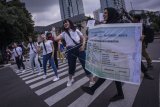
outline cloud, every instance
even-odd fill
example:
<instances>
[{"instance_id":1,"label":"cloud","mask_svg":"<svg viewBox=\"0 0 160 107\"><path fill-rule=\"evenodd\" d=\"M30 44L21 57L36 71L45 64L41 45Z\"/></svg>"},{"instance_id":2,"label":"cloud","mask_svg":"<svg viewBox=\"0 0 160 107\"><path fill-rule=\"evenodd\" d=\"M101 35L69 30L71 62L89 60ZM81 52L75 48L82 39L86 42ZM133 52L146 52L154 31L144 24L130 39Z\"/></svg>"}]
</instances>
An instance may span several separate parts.
<instances>
[{"instance_id":1,"label":"cloud","mask_svg":"<svg viewBox=\"0 0 160 107\"><path fill-rule=\"evenodd\" d=\"M49 8L52 7L59 5L59 0L22 0L20 1L25 2L25 4L28 10L32 13L36 13L46 11L48 11Z\"/></svg>"},{"instance_id":2,"label":"cloud","mask_svg":"<svg viewBox=\"0 0 160 107\"><path fill-rule=\"evenodd\" d=\"M27 8L33 16L34 21L36 26L39 25L48 25L56 22L61 20L59 4L59 0L20 0L24 2L25 2ZM137 9L154 10L159 10L160 12L160 0L125 0L126 4L126 8L129 10L131 10L131 6L130 1L132 2L133 6L133 8L137 10ZM100 8L100 0L82 0L83 2L85 14L88 16L93 16L93 11L99 8Z\"/></svg>"},{"instance_id":3,"label":"cloud","mask_svg":"<svg viewBox=\"0 0 160 107\"><path fill-rule=\"evenodd\" d=\"M32 14L34 19L32 20L35 20L35 25L38 26L45 26L56 22L60 21L61 17L60 14L60 10L56 8L60 8L56 5L53 7L48 8L48 11L46 11L35 13Z\"/></svg>"}]
</instances>

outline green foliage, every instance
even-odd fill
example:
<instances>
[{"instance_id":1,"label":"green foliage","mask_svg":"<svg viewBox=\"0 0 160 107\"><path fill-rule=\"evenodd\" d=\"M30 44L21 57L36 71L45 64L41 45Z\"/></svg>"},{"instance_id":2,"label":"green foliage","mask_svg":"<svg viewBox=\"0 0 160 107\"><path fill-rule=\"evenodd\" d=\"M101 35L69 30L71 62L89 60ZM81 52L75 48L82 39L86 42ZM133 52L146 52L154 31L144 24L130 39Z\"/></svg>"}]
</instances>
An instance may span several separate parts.
<instances>
[{"instance_id":1,"label":"green foliage","mask_svg":"<svg viewBox=\"0 0 160 107\"><path fill-rule=\"evenodd\" d=\"M30 36L33 32L34 28L34 23L32 19L32 15L29 13L25 7L25 4L20 2L20 0L11 0L13 1L5 2L0 2L0 44L1 48L5 47L5 46L14 41L22 41L26 39L29 34Z\"/></svg>"}]
</instances>

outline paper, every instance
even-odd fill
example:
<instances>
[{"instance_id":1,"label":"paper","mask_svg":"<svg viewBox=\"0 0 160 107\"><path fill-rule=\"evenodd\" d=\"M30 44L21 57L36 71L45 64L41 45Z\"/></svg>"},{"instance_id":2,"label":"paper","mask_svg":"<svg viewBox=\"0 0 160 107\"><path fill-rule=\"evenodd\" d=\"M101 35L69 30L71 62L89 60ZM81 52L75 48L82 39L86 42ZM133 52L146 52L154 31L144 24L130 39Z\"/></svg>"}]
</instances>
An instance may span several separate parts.
<instances>
[{"instance_id":1,"label":"paper","mask_svg":"<svg viewBox=\"0 0 160 107\"><path fill-rule=\"evenodd\" d=\"M128 24L105 24L96 26L90 29L89 30L89 34L87 46L86 55L86 69L88 70L99 77L107 79L120 81L130 83L136 84L140 84L141 66L141 44L140 37L142 34L142 24L136 23L137 24L130 23L126 23Z\"/></svg>"},{"instance_id":2,"label":"paper","mask_svg":"<svg viewBox=\"0 0 160 107\"><path fill-rule=\"evenodd\" d=\"M90 27L94 27L95 23L95 20L88 20L87 25L87 27L92 28Z\"/></svg>"}]
</instances>

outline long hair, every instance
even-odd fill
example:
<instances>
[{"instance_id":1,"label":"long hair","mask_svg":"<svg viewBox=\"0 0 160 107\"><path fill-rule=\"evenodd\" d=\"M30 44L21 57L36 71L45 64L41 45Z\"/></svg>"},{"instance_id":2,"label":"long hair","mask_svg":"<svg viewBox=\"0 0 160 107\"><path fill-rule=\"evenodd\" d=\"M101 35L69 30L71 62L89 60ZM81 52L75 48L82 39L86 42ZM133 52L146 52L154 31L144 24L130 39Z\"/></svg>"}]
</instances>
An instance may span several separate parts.
<instances>
[{"instance_id":1,"label":"long hair","mask_svg":"<svg viewBox=\"0 0 160 107\"><path fill-rule=\"evenodd\" d=\"M109 23L118 23L120 20L120 16L118 12L115 8L110 7L103 9L108 11L108 19L106 20L108 24Z\"/></svg>"},{"instance_id":2,"label":"long hair","mask_svg":"<svg viewBox=\"0 0 160 107\"><path fill-rule=\"evenodd\" d=\"M71 20L67 19L66 18L63 22L63 28L62 26L63 30L63 31L68 32L69 32L69 29L73 29L71 30L76 31L76 28ZM64 25L66 22L69 22L70 26L69 28L65 28Z\"/></svg>"}]
</instances>

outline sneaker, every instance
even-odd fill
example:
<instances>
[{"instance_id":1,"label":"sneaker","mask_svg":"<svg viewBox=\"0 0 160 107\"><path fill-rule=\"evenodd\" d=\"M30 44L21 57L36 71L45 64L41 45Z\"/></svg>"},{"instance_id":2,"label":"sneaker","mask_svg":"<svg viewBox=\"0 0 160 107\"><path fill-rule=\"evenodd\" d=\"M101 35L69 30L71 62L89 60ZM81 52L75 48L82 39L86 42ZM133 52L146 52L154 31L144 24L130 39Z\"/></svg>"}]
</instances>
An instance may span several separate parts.
<instances>
[{"instance_id":1,"label":"sneaker","mask_svg":"<svg viewBox=\"0 0 160 107\"><path fill-rule=\"evenodd\" d=\"M16 73L20 73L20 70L16 70Z\"/></svg>"},{"instance_id":2,"label":"sneaker","mask_svg":"<svg viewBox=\"0 0 160 107\"><path fill-rule=\"evenodd\" d=\"M95 94L94 93L94 91L90 88L92 87L86 87L82 86L81 89L85 92L91 95Z\"/></svg>"},{"instance_id":3,"label":"sneaker","mask_svg":"<svg viewBox=\"0 0 160 107\"><path fill-rule=\"evenodd\" d=\"M95 83L95 81L91 82L89 82L89 87L92 87Z\"/></svg>"},{"instance_id":4,"label":"sneaker","mask_svg":"<svg viewBox=\"0 0 160 107\"><path fill-rule=\"evenodd\" d=\"M36 75L41 75L43 73L40 72Z\"/></svg>"},{"instance_id":5,"label":"sneaker","mask_svg":"<svg viewBox=\"0 0 160 107\"><path fill-rule=\"evenodd\" d=\"M54 82L59 80L60 78L59 77L55 77L53 80Z\"/></svg>"},{"instance_id":6,"label":"sneaker","mask_svg":"<svg viewBox=\"0 0 160 107\"><path fill-rule=\"evenodd\" d=\"M46 79L47 77L47 75L45 75L44 74L43 79Z\"/></svg>"},{"instance_id":7,"label":"sneaker","mask_svg":"<svg viewBox=\"0 0 160 107\"><path fill-rule=\"evenodd\" d=\"M71 86L74 80L74 79L69 80L71 79L69 79L67 83L67 86Z\"/></svg>"},{"instance_id":8,"label":"sneaker","mask_svg":"<svg viewBox=\"0 0 160 107\"><path fill-rule=\"evenodd\" d=\"M152 70L153 68L153 66L151 65L149 65L147 66L148 70Z\"/></svg>"},{"instance_id":9,"label":"sneaker","mask_svg":"<svg viewBox=\"0 0 160 107\"><path fill-rule=\"evenodd\" d=\"M27 70L22 70L22 74L23 73Z\"/></svg>"},{"instance_id":10,"label":"sneaker","mask_svg":"<svg viewBox=\"0 0 160 107\"><path fill-rule=\"evenodd\" d=\"M145 79L154 80L154 77L150 75L147 73L143 75L145 76L144 77Z\"/></svg>"},{"instance_id":11,"label":"sneaker","mask_svg":"<svg viewBox=\"0 0 160 107\"><path fill-rule=\"evenodd\" d=\"M124 95L120 95L116 94L115 96L110 99L110 102L112 102L124 99Z\"/></svg>"}]
</instances>

